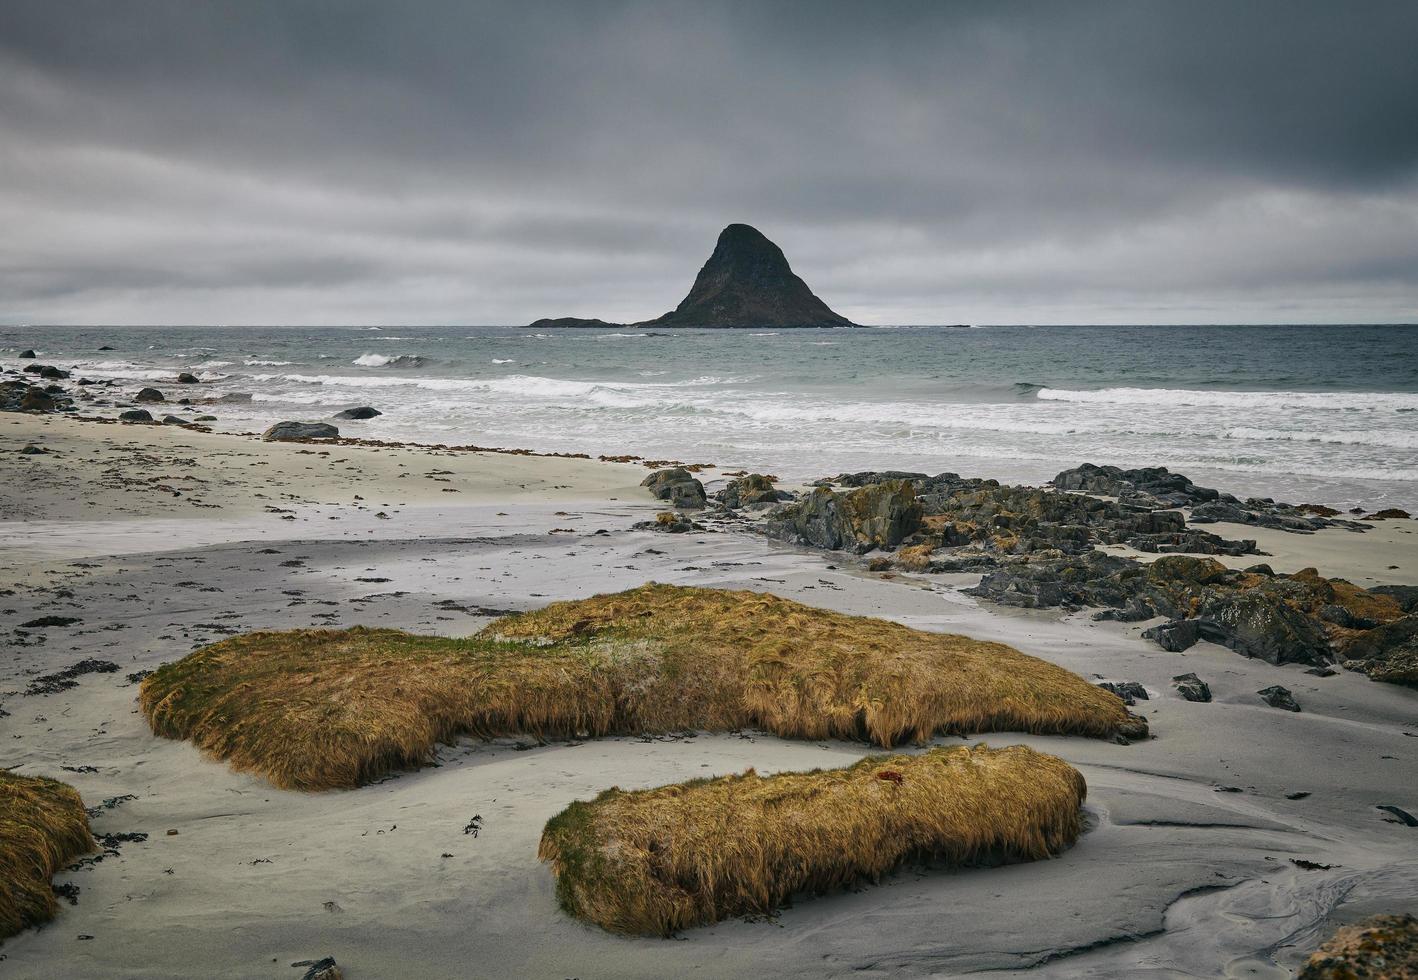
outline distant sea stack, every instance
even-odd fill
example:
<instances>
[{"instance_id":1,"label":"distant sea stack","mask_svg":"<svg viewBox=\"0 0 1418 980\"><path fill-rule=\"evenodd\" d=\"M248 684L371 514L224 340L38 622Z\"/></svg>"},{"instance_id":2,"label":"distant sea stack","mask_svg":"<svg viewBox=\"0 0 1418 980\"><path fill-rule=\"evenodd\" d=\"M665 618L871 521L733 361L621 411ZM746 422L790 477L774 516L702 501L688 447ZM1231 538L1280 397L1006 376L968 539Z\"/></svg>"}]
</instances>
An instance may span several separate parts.
<instances>
[{"instance_id":1,"label":"distant sea stack","mask_svg":"<svg viewBox=\"0 0 1418 980\"><path fill-rule=\"evenodd\" d=\"M687 297L672 311L652 320L632 324L637 327L749 328L754 327L796 328L847 327L857 325L832 310L793 272L781 249L756 229L746 224L730 224L721 232L714 251L700 271ZM622 326L601 320L564 317L537 320L529 326L536 328L575 327L592 328Z\"/></svg>"}]
</instances>

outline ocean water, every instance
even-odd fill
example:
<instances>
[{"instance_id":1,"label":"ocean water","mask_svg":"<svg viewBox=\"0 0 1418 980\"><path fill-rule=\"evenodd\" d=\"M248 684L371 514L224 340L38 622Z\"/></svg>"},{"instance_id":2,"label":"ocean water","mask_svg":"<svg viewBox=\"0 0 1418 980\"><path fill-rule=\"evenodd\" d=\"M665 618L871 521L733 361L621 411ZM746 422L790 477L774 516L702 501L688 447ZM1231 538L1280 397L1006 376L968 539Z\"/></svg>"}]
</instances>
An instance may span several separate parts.
<instances>
[{"instance_id":1,"label":"ocean water","mask_svg":"<svg viewBox=\"0 0 1418 980\"><path fill-rule=\"evenodd\" d=\"M861 468L901 468L1039 482L1078 462L1165 466L1231 492L1334 504L1418 507L1418 326L1265 326L894 328L851 330L532 330L496 327L233 328L195 327L0 327L0 364L15 368L19 349L34 347L42 360L134 388L190 370L208 383L192 395L251 394L250 403L217 405L218 428L249 431L281 418L316 419L365 403L386 413L373 421L339 423L345 435L597 454L629 453L770 471L784 478L814 477Z\"/></svg>"}]
</instances>

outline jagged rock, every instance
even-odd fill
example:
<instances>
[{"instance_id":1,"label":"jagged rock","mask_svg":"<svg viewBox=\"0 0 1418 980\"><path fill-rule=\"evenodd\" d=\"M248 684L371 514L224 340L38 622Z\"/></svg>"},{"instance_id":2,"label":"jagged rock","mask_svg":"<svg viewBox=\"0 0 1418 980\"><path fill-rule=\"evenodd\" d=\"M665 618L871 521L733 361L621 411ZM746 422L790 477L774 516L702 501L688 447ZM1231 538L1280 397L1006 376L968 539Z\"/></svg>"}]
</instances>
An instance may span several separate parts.
<instances>
[{"instance_id":1,"label":"jagged rock","mask_svg":"<svg viewBox=\"0 0 1418 980\"><path fill-rule=\"evenodd\" d=\"M1418 586L1410 585L1381 585L1368 589L1370 593L1389 596L1395 599L1404 612L1413 612L1418 611Z\"/></svg>"},{"instance_id":2,"label":"jagged rock","mask_svg":"<svg viewBox=\"0 0 1418 980\"><path fill-rule=\"evenodd\" d=\"M1362 672L1374 680L1414 687L1418 687L1418 614L1410 614L1401 618L1347 638L1340 647L1345 667Z\"/></svg>"},{"instance_id":3,"label":"jagged rock","mask_svg":"<svg viewBox=\"0 0 1418 980\"><path fill-rule=\"evenodd\" d=\"M1131 706L1138 700L1150 700L1146 690L1140 683L1132 681L1123 682L1100 682L1097 686L1110 691L1123 700L1125 704Z\"/></svg>"},{"instance_id":4,"label":"jagged rock","mask_svg":"<svg viewBox=\"0 0 1418 980\"><path fill-rule=\"evenodd\" d=\"M367 420L382 415L381 411L369 406L363 406L340 411L333 416L335 419L350 420Z\"/></svg>"},{"instance_id":5,"label":"jagged rock","mask_svg":"<svg viewBox=\"0 0 1418 980\"><path fill-rule=\"evenodd\" d=\"M656 471L642 481L641 486L648 488L657 499L669 501L673 507L683 509L699 509L706 505L706 497L702 483L681 466Z\"/></svg>"},{"instance_id":6,"label":"jagged rock","mask_svg":"<svg viewBox=\"0 0 1418 980\"><path fill-rule=\"evenodd\" d=\"M327 423L288 421L283 421L274 424L264 431L262 437L263 441L297 441L313 439L339 438L339 432L336 427Z\"/></svg>"},{"instance_id":7,"label":"jagged rock","mask_svg":"<svg viewBox=\"0 0 1418 980\"><path fill-rule=\"evenodd\" d=\"M1181 474L1172 473L1164 467L1149 467L1125 470L1115 466L1102 466L1087 463L1060 473L1050 483L1060 489L1120 497L1138 494L1146 494L1168 506L1184 506L1216 500L1221 496L1217 490L1197 486Z\"/></svg>"},{"instance_id":8,"label":"jagged rock","mask_svg":"<svg viewBox=\"0 0 1418 980\"><path fill-rule=\"evenodd\" d=\"M1364 519L1369 520L1409 519L1411 515L1405 510L1398 508L1388 508L1369 515Z\"/></svg>"},{"instance_id":9,"label":"jagged rock","mask_svg":"<svg viewBox=\"0 0 1418 980\"><path fill-rule=\"evenodd\" d=\"M878 548L893 548L920 526L922 507L916 502L912 485L905 481L890 481L885 483L867 485L842 494L825 487L817 487L811 494L772 513L761 529L768 535L829 550L849 550L862 553Z\"/></svg>"},{"instance_id":10,"label":"jagged rock","mask_svg":"<svg viewBox=\"0 0 1418 980\"><path fill-rule=\"evenodd\" d=\"M1202 637L1222 644L1245 656L1264 660L1276 665L1293 662L1314 665L1327 663L1332 657L1329 642L1322 629L1310 618L1277 597L1265 594L1257 589L1224 597L1204 604L1197 618Z\"/></svg>"},{"instance_id":11,"label":"jagged rock","mask_svg":"<svg viewBox=\"0 0 1418 980\"><path fill-rule=\"evenodd\" d=\"M1212 694L1209 686L1194 673L1187 673L1173 677L1173 683L1178 693L1186 700L1191 702L1208 703L1212 701Z\"/></svg>"},{"instance_id":12,"label":"jagged rock","mask_svg":"<svg viewBox=\"0 0 1418 980\"><path fill-rule=\"evenodd\" d=\"M1142 637L1153 641L1169 652L1182 652L1188 649L1201 639L1200 625L1197 620L1174 620L1143 630Z\"/></svg>"},{"instance_id":13,"label":"jagged rock","mask_svg":"<svg viewBox=\"0 0 1418 980\"><path fill-rule=\"evenodd\" d=\"M178 373L177 382L183 384L196 384L200 383L200 379L196 376L187 372Z\"/></svg>"},{"instance_id":14,"label":"jagged rock","mask_svg":"<svg viewBox=\"0 0 1418 980\"><path fill-rule=\"evenodd\" d=\"M134 396L134 400L138 402L161 402L165 401L165 396L159 391L151 387L144 387Z\"/></svg>"},{"instance_id":15,"label":"jagged rock","mask_svg":"<svg viewBox=\"0 0 1418 980\"><path fill-rule=\"evenodd\" d=\"M1261 699L1270 706L1298 713L1301 709L1288 689L1279 685L1273 685L1257 692Z\"/></svg>"},{"instance_id":16,"label":"jagged rock","mask_svg":"<svg viewBox=\"0 0 1418 980\"><path fill-rule=\"evenodd\" d=\"M147 410L141 409L133 409L122 412L118 417L120 420L130 422L153 422L154 418Z\"/></svg>"},{"instance_id":17,"label":"jagged rock","mask_svg":"<svg viewBox=\"0 0 1418 980\"><path fill-rule=\"evenodd\" d=\"M912 482L913 484L954 479L961 479L954 474L946 474L933 478L923 473L904 471L862 471L855 473L845 473L820 482L824 484L830 484L851 487L860 487L872 484L903 480Z\"/></svg>"},{"instance_id":18,"label":"jagged rock","mask_svg":"<svg viewBox=\"0 0 1418 980\"><path fill-rule=\"evenodd\" d=\"M759 474L749 474L733 480L726 487L715 494L715 498L727 508L736 509L750 505L772 503L791 499L791 494L776 489L769 477Z\"/></svg>"},{"instance_id":19,"label":"jagged rock","mask_svg":"<svg viewBox=\"0 0 1418 980\"><path fill-rule=\"evenodd\" d=\"M1374 916L1357 923L1340 927L1333 937L1312 954L1298 976L1298 980L1397 980L1418 976L1418 920L1411 914Z\"/></svg>"}]
</instances>

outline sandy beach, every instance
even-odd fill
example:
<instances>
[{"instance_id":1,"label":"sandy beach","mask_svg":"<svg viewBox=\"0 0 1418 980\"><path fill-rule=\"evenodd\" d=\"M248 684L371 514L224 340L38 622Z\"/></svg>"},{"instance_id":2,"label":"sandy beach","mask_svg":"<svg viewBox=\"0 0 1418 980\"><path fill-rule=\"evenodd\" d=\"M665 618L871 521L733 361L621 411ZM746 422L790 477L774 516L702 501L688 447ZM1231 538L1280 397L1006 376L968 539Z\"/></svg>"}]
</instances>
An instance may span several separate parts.
<instances>
[{"instance_id":1,"label":"sandy beach","mask_svg":"<svg viewBox=\"0 0 1418 980\"><path fill-rule=\"evenodd\" d=\"M1145 625L1094 622L1085 614L1002 609L959 593L975 576L868 573L858 561L728 531L665 535L630 528L661 509L638 485L644 467L561 458L269 443L179 429L12 415L0 422L0 524L5 763L23 774L59 777L81 791L105 848L102 859L56 878L79 889L54 922L6 941L2 971L11 977L300 976L289 964L333 955L348 977L658 976L931 976L987 971L1008 976L1286 976L1335 926L1379 911L1412 910L1416 834L1376 806L1418 809L1418 739L1412 691L1344 671L1327 679L1245 658L1205 641L1178 655L1139 638ZM286 792L151 733L136 708L134 675L225 636L252 630L364 624L466 636L498 614L653 582L766 590L816 606L1004 642L1093 679L1140 681L1153 738L1129 746L1082 738L998 734L970 741L1030 745L1073 763L1088 779L1087 833L1056 861L959 871L909 869L846 893L803 898L766 921L727 921L664 940L617 937L575 922L557 909L551 873L535 859L542 824L569 803L614 785L629 789L753 768L763 773L847 764L872 751L859 743L793 741L756 733L557 742L464 739L439 751L437 765L348 792ZM1275 564L1396 582L1418 563L1411 521L1389 521L1366 535L1339 530L1262 539ZM115 662L117 672L81 675L69 690L26 695L33 680L92 657ZM1211 684L1213 703L1189 703L1175 693L1170 678L1189 671ZM1269 708L1254 693L1277 682L1294 691L1301 713ZM17 629L38 616L74 617L70 626Z\"/></svg>"}]
</instances>

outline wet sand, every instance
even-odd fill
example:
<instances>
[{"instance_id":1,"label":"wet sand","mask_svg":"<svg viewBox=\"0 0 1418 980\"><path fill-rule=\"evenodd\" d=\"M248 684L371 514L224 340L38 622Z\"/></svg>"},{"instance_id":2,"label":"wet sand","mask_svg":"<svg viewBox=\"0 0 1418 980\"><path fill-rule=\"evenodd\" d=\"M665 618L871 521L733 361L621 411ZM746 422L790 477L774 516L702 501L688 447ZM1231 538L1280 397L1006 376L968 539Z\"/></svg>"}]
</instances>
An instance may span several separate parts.
<instances>
[{"instance_id":1,"label":"wet sand","mask_svg":"<svg viewBox=\"0 0 1418 980\"><path fill-rule=\"evenodd\" d=\"M3 415L0 419L0 705L4 765L69 781L96 808L95 833L126 835L102 861L56 879L79 886L78 904L0 947L5 977L299 977L292 962L333 955L349 977L848 977L953 975L1285 977L1336 924L1379 911L1417 911L1418 830L1395 823L1379 803L1418 812L1418 693L1345 672L1325 679L1247 659L1207 642L1175 655L1140 639L1144 624L1091 623L1087 615L1002 610L959 593L974 577L869 574L841 555L804 551L742 533L655 534L630 529L660 508L636 487L644 468L577 460L270 444L180 430ZM729 921L668 940L619 938L576 923L557 910L552 876L535 858L542 823L568 803L614 785L633 788L755 767L764 772L846 764L872 751L855 743L787 741L758 733L557 743L464 740L440 751L438 765L347 793L286 793L148 732L128 677L236 631L361 623L453 635L471 633L495 614L652 581L764 590L811 604L1009 643L1095 679L1138 680L1151 696L1139 705L1156 737L1128 747L1091 739L988 735L989 744L1025 743L1067 759L1087 776L1089 832L1056 861L958 872L910 869L847 893L803 899L768 921ZM1306 563L1357 580L1418 567L1413 521L1391 521L1366 536L1338 530L1261 542L1278 571ZM68 691L24 695L32 680L91 657L115 662L117 672L82 675ZM1169 679L1197 672L1216 695L1209 705L1181 700ZM1254 692L1273 683L1290 687L1304 710L1296 715L1265 706ZM79 619L72 626L20 629L19 624L45 614ZM53 454L20 457L13 451L33 441ZM105 482L114 470L148 485ZM1261 538L1253 529L1225 528L1219 534Z\"/></svg>"}]
</instances>

